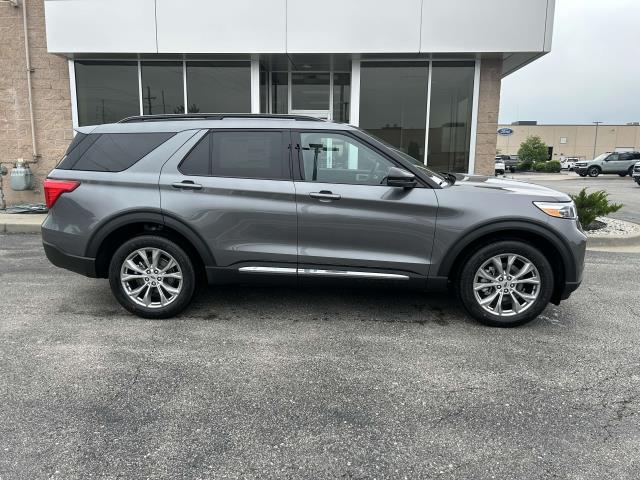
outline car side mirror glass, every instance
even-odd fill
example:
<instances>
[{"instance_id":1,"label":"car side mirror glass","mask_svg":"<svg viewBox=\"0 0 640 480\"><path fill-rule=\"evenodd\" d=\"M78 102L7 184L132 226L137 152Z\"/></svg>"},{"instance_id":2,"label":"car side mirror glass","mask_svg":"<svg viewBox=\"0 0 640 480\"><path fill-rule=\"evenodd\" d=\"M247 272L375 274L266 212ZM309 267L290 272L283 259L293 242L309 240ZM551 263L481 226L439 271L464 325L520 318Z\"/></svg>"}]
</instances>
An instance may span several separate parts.
<instances>
[{"instance_id":1,"label":"car side mirror glass","mask_svg":"<svg viewBox=\"0 0 640 480\"><path fill-rule=\"evenodd\" d=\"M412 188L416 186L417 182L415 178L415 175L408 171L401 168L395 167L391 167L388 172L387 177L387 185L393 187Z\"/></svg>"}]
</instances>

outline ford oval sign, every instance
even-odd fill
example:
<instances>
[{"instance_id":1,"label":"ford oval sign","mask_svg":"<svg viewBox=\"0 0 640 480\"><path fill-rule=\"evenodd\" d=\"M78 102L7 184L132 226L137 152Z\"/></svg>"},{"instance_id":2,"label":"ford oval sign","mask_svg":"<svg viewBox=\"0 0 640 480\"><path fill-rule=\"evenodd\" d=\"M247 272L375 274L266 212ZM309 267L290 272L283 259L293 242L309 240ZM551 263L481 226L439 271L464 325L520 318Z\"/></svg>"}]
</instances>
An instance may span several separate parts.
<instances>
[{"instance_id":1,"label":"ford oval sign","mask_svg":"<svg viewBox=\"0 0 640 480\"><path fill-rule=\"evenodd\" d=\"M497 132L499 135L506 136L512 135L514 131L510 128L508 128L504 127L497 130Z\"/></svg>"}]
</instances>

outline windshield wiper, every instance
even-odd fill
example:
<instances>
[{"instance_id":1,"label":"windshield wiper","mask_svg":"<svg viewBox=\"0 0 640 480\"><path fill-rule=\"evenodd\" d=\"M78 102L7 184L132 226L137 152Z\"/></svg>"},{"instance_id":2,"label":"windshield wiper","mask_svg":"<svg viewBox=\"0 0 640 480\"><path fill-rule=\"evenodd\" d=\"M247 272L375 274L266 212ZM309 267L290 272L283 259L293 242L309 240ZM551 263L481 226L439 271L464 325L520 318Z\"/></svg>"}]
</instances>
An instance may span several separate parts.
<instances>
[{"instance_id":1,"label":"windshield wiper","mask_svg":"<svg viewBox=\"0 0 640 480\"><path fill-rule=\"evenodd\" d=\"M447 172L439 172L440 174L449 180L452 185L455 184L456 180L457 180L456 176L451 173Z\"/></svg>"}]
</instances>

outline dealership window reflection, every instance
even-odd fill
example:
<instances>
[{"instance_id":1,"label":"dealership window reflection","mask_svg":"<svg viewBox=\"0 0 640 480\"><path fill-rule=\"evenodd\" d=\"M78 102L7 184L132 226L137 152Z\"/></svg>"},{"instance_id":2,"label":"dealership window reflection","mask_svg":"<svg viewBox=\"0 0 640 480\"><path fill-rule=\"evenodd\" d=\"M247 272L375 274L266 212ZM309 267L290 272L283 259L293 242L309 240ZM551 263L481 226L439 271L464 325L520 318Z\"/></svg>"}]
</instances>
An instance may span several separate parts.
<instances>
[{"instance_id":1,"label":"dealership window reflection","mask_svg":"<svg viewBox=\"0 0 640 480\"><path fill-rule=\"evenodd\" d=\"M475 67L473 62L434 62L432 74L427 165L434 171L468 172L470 145L474 73Z\"/></svg>"},{"instance_id":2,"label":"dealership window reflection","mask_svg":"<svg viewBox=\"0 0 640 480\"><path fill-rule=\"evenodd\" d=\"M183 71L183 67L182 62L159 62L142 62L141 67L142 91L142 99L143 111L145 115L162 114L178 114L185 113L184 104Z\"/></svg>"},{"instance_id":3,"label":"dealership window reflection","mask_svg":"<svg viewBox=\"0 0 640 480\"><path fill-rule=\"evenodd\" d=\"M197 62L187 62L186 68L188 109L188 113L249 113L251 108L251 85L250 66L249 62L215 62L199 61Z\"/></svg>"},{"instance_id":4,"label":"dealership window reflection","mask_svg":"<svg viewBox=\"0 0 640 480\"><path fill-rule=\"evenodd\" d=\"M420 161L424 161L424 157L428 80L428 62L363 62L361 68L360 101L360 127L391 144Z\"/></svg>"},{"instance_id":5,"label":"dealership window reflection","mask_svg":"<svg viewBox=\"0 0 640 480\"><path fill-rule=\"evenodd\" d=\"M139 114L138 73L136 62L75 61L76 96L78 117L79 126L116 122L126 117Z\"/></svg>"}]
</instances>

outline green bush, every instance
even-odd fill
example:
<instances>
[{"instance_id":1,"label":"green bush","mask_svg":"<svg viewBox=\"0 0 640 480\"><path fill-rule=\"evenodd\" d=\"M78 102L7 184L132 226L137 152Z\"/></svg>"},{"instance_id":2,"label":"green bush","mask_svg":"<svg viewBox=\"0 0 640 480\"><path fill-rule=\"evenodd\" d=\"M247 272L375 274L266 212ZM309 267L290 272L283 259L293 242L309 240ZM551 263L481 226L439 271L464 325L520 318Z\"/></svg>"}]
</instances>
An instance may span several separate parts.
<instances>
[{"instance_id":1,"label":"green bush","mask_svg":"<svg viewBox=\"0 0 640 480\"><path fill-rule=\"evenodd\" d=\"M618 204L610 203L608 199L608 193L602 190L587 194L585 187L576 195L570 195L576 206L578 218L580 223L586 231L589 227L598 216L604 216L617 211L624 205Z\"/></svg>"},{"instance_id":2,"label":"green bush","mask_svg":"<svg viewBox=\"0 0 640 480\"><path fill-rule=\"evenodd\" d=\"M522 171L526 171L531 170L532 166L532 162L528 161L522 161L517 164L517 170Z\"/></svg>"},{"instance_id":3,"label":"green bush","mask_svg":"<svg viewBox=\"0 0 640 480\"><path fill-rule=\"evenodd\" d=\"M523 162L540 162L548 160L548 147L539 136L528 136L524 142L520 146L518 152L518 158Z\"/></svg>"},{"instance_id":4,"label":"green bush","mask_svg":"<svg viewBox=\"0 0 640 480\"><path fill-rule=\"evenodd\" d=\"M544 167L544 171L546 172L553 173L557 173L561 171L561 165L559 161L551 160L552 161L543 162L545 163Z\"/></svg>"},{"instance_id":5,"label":"green bush","mask_svg":"<svg viewBox=\"0 0 640 480\"><path fill-rule=\"evenodd\" d=\"M546 162L542 161L538 161L540 162L534 162L532 166L532 169L537 172L541 172L545 171L546 166Z\"/></svg>"}]
</instances>

